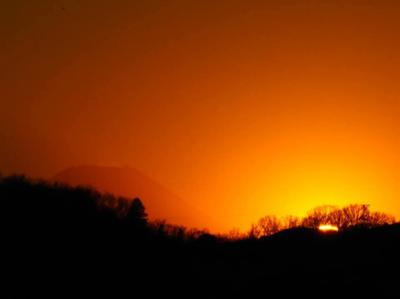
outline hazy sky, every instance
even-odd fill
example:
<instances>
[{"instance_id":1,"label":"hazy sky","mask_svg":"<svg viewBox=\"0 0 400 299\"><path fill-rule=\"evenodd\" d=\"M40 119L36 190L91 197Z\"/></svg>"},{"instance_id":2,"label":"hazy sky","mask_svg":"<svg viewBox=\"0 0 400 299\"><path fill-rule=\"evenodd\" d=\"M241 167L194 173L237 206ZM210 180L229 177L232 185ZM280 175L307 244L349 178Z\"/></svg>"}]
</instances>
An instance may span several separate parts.
<instances>
[{"instance_id":1,"label":"hazy sky","mask_svg":"<svg viewBox=\"0 0 400 299\"><path fill-rule=\"evenodd\" d=\"M132 166L142 171L215 217L226 218L226 227L246 228L264 214L302 214L320 204L371 203L373 208L400 216L399 156L400 150L400 1L311 0L239 1L231 0L167 1L76 0L60 1L2 0L0 7L0 170L3 174L22 172L34 176L49 177L65 167L83 164Z\"/></svg>"}]
</instances>

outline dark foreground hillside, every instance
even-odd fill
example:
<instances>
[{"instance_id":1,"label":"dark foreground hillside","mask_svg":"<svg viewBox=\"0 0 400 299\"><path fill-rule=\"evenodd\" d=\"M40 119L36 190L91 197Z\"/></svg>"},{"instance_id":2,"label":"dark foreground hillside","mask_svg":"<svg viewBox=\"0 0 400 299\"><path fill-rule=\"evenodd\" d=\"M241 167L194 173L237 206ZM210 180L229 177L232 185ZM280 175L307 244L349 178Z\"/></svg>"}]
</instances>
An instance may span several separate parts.
<instances>
[{"instance_id":1,"label":"dark foreground hillside","mask_svg":"<svg viewBox=\"0 0 400 299\"><path fill-rule=\"evenodd\" d=\"M139 200L128 201L88 189L32 182L20 177L11 177L0 180L0 219L2 238L1 270L2 274L2 298L84 297L89 298L103 297L114 298L151 298L155 297L176 298L229 298L234 296L244 298L278 298L307 296L304 298L398 298L400 294L400 226L397 224L372 228L354 228L335 234L322 234L314 230L303 228L287 230L266 238L229 241L204 233L192 238L183 238L179 234L171 235L165 233L159 225L156 229L148 223L144 208Z\"/></svg>"}]
</instances>

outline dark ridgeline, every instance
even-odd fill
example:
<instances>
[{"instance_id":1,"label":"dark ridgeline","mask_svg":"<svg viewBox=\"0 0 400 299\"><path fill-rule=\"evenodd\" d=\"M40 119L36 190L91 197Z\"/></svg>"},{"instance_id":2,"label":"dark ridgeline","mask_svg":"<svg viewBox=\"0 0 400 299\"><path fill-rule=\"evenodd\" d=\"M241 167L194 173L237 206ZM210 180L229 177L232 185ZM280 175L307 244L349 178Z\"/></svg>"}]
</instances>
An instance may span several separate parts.
<instances>
[{"instance_id":1,"label":"dark ridgeline","mask_svg":"<svg viewBox=\"0 0 400 299\"><path fill-rule=\"evenodd\" d=\"M163 221L148 222L144 205L139 198L129 200L82 187L73 188L63 185L29 180L23 177L4 177L0 181L0 220L2 236L2 298L68 297L151 298L158 294L166 298L229 298L233 296L245 298L281 298L285 297L326 298L395 298L399 297L398 283L400 279L400 224L387 225L393 220L384 215L371 213L362 205L343 210L333 209L317 209L301 221L290 218L283 227L274 217L265 218L254 226L247 237L233 239L168 224ZM317 225L335 219L340 222L343 230L336 234L323 234L314 229Z\"/></svg>"}]
</instances>

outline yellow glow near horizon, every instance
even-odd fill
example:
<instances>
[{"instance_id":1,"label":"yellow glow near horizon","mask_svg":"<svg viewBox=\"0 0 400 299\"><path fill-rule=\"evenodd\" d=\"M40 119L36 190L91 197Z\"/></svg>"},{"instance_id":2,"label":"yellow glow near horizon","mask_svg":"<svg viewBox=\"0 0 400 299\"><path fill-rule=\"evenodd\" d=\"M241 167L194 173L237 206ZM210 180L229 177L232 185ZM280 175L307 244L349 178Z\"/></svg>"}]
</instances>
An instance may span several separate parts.
<instances>
[{"instance_id":1,"label":"yellow glow near horizon","mask_svg":"<svg viewBox=\"0 0 400 299\"><path fill-rule=\"evenodd\" d=\"M314 207L329 205L369 204L373 210L400 216L400 158L400 88L397 80L400 76L400 44L398 37L400 1L345 1L278 1L230 1L188 1L172 0L167 6L164 0L142 1L82 1L29 1L3 0L0 18L7 25L1 27L0 64L5 71L0 81L0 136L5 140L0 147L0 172L4 175L21 172L34 177L51 178L61 170L78 165L113 166L120 168L115 175L77 174L75 180L84 185L92 182L98 189L130 197L140 195L151 219L161 219L188 227L206 228L215 233L229 232L234 227L246 232L252 224L265 215L305 217ZM146 177L131 175L124 169L128 164ZM54 7L65 6L65 13Z\"/></svg>"},{"instance_id":2,"label":"yellow glow near horizon","mask_svg":"<svg viewBox=\"0 0 400 299\"><path fill-rule=\"evenodd\" d=\"M329 224L322 224L318 227L319 231L324 232L338 232L339 230L337 226Z\"/></svg>"}]
</instances>

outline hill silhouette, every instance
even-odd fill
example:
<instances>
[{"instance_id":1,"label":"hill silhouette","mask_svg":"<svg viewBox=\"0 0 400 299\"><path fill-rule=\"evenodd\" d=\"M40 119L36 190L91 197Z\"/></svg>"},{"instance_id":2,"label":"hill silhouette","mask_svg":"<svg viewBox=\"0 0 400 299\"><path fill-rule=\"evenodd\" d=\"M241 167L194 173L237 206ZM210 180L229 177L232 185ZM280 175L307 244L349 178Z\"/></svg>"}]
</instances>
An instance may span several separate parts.
<instances>
[{"instance_id":1,"label":"hill silhouette","mask_svg":"<svg viewBox=\"0 0 400 299\"><path fill-rule=\"evenodd\" d=\"M154 223L148 220L146 208L139 198L132 199L101 193L92 189L30 180L20 176L0 178L0 223L2 231L2 258L3 286L0 291L3 298L24 298L28 297L53 298L89 297L138 298L168 297L179 298L291 298L295 297L320 298L397 298L400 275L400 224L386 224L370 226L360 225L348 227L337 233L325 234L312 227L295 227L258 238L250 236L237 239L232 239L199 231L189 231L184 228L171 226L165 223Z\"/></svg>"},{"instance_id":2,"label":"hill silhouette","mask_svg":"<svg viewBox=\"0 0 400 299\"><path fill-rule=\"evenodd\" d=\"M92 187L102 192L109 192L130 198L138 197L144 200L147 211L152 219L165 219L170 223L182 225L189 227L197 227L201 228L204 223L212 223L210 217L175 194L170 190L134 168L128 167L104 167L89 165L65 169L54 176L52 180L75 186L83 185Z\"/></svg>"}]
</instances>

